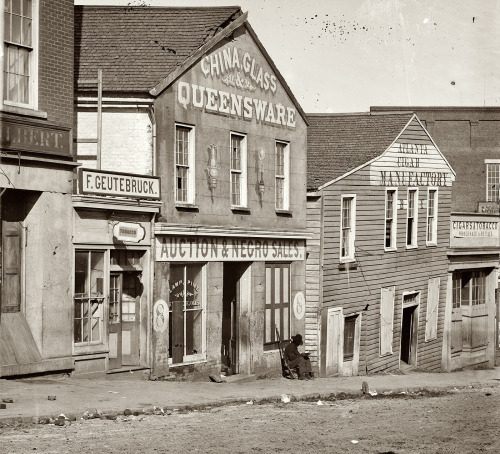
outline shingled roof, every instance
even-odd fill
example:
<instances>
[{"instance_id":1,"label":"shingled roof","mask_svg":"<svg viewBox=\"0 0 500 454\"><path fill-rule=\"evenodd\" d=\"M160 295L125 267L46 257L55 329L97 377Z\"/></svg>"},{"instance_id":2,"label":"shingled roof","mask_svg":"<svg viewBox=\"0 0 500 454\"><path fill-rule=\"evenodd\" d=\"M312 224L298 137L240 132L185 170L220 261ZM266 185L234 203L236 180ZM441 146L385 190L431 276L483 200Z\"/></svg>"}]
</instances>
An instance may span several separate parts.
<instances>
[{"instance_id":1,"label":"shingled roof","mask_svg":"<svg viewBox=\"0 0 500 454\"><path fill-rule=\"evenodd\" d=\"M308 190L312 191L381 155L394 141L413 116L413 112L375 114L371 113L351 114L308 114L307 117L310 123L308 130L308 137L307 160Z\"/></svg>"},{"instance_id":2,"label":"shingled roof","mask_svg":"<svg viewBox=\"0 0 500 454\"><path fill-rule=\"evenodd\" d=\"M173 7L113 7L75 6L75 84L77 79L96 79L98 67L103 69L103 91L146 92L167 76L188 57L218 32L242 14L240 7L201 7L197 8Z\"/></svg>"}]
</instances>

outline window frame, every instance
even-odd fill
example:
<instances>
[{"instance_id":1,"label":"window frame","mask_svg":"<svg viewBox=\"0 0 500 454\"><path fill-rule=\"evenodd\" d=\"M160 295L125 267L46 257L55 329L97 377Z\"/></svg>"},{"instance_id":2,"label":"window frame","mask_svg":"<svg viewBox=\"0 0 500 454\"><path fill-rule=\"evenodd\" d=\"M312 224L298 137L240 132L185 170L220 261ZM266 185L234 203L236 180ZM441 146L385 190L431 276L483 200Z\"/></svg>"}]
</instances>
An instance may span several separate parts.
<instances>
[{"instance_id":1,"label":"window frame","mask_svg":"<svg viewBox=\"0 0 500 454\"><path fill-rule=\"evenodd\" d=\"M202 352L190 355L186 354L185 346L186 326L186 291L184 297L183 318L184 328L183 326L184 336L184 351L182 363L173 363L173 355L168 357L168 364L174 367L187 364L202 362L207 360L207 289L207 264L202 262L175 262L170 266L182 266L184 270L184 286L186 282L187 267L192 266L201 266L201 301L202 305L201 312L202 317L201 326L201 337ZM171 317L170 302L170 297L167 303L169 312L169 318ZM173 334L174 333L169 333L169 339ZM169 281L169 292L171 284Z\"/></svg>"},{"instance_id":2,"label":"window frame","mask_svg":"<svg viewBox=\"0 0 500 454\"><path fill-rule=\"evenodd\" d=\"M107 343L106 316L106 308L108 299L107 278L108 271L107 266L108 257L109 257L107 250L99 249L90 249L80 248L74 250L75 265L73 275L73 294L72 298L73 320L73 346L80 349L85 347L102 346ZM102 254L103 259L102 278L102 291L101 296L92 298L92 292L88 292L87 296L76 297L76 276L77 270L76 257L77 253L88 253L87 263L86 278L89 282L89 287L91 282L92 262L92 253ZM75 328L77 319L76 315L76 306L77 300L84 304L85 299L89 305L92 299L99 299L100 312L99 331L99 340L92 340L77 342L75 338L76 334ZM92 329L91 323L88 323L88 329ZM77 318L83 322L83 316ZM90 316L92 315L90 309L88 312ZM82 331L82 340L83 338L83 329Z\"/></svg>"},{"instance_id":3,"label":"window frame","mask_svg":"<svg viewBox=\"0 0 500 454\"><path fill-rule=\"evenodd\" d=\"M407 210L406 233L406 248L409 249L418 248L418 198L419 194L418 192L418 188L408 188L407 195ZM414 194L413 207L413 213L410 213L410 194ZM411 227L412 225L410 243L409 240L409 233L410 219L411 221ZM412 214L412 216L409 215Z\"/></svg>"},{"instance_id":4,"label":"window frame","mask_svg":"<svg viewBox=\"0 0 500 454\"><path fill-rule=\"evenodd\" d=\"M277 211L290 211L290 143L282 140L276 140L275 143L275 207ZM278 174L278 153L279 145L283 146L283 174ZM282 205L280 208L278 201L280 200L278 197L278 182L281 181L283 186L283 192Z\"/></svg>"},{"instance_id":5,"label":"window frame","mask_svg":"<svg viewBox=\"0 0 500 454\"><path fill-rule=\"evenodd\" d=\"M427 196L426 219L426 246L437 246L437 234L438 212L438 187L429 187L427 190ZM433 207L432 205L433 212L431 217L429 213L430 209L430 195L432 193L434 194ZM432 227L432 236L433 237L429 238L430 227ZM432 226L431 226L428 219L432 219Z\"/></svg>"},{"instance_id":6,"label":"window frame","mask_svg":"<svg viewBox=\"0 0 500 454\"><path fill-rule=\"evenodd\" d=\"M195 201L195 126L177 122L175 123L174 146L174 198L176 206L194 205ZM179 142L178 137L178 131L181 130L187 130L187 137L188 141L187 150L187 166L185 163L179 164L178 161L179 151L178 146ZM186 169L186 188L178 188L178 173L180 167ZM185 200L178 198L179 190L186 190L186 195Z\"/></svg>"},{"instance_id":7,"label":"window frame","mask_svg":"<svg viewBox=\"0 0 500 454\"><path fill-rule=\"evenodd\" d=\"M229 165L230 204L232 209L236 209L247 208L247 136L246 134L230 131L230 142ZM239 160L240 164L240 169L233 168L233 137L237 137L241 139L240 144L240 156ZM233 203L233 196L235 195L233 191L233 175L239 175L239 191L238 193L239 203Z\"/></svg>"},{"instance_id":8,"label":"window frame","mask_svg":"<svg viewBox=\"0 0 500 454\"><path fill-rule=\"evenodd\" d=\"M356 194L341 194L340 217L340 231L339 252L340 262L342 263L355 261L355 246L356 224ZM347 247L348 253L347 255L343 255L344 243L344 200L351 200L350 213L349 212L350 224L350 231L348 249Z\"/></svg>"},{"instance_id":9,"label":"window frame","mask_svg":"<svg viewBox=\"0 0 500 454\"><path fill-rule=\"evenodd\" d=\"M275 262L277 263L265 263L265 290L264 313L263 347L265 351L278 349L279 345L276 334L275 314L277 309L280 311L280 325L279 330L280 340L286 340L291 338L291 313L292 309L291 300L291 263ZM280 302L276 304L276 269L280 269L279 276L280 281L279 286ZM288 269L288 274L287 289L288 287L287 297L288 301L284 301L284 269ZM287 321L287 331L284 330L285 310L285 306L288 312ZM268 282L268 269L270 274L270 282ZM270 337L270 341L266 342L268 338L267 333ZM270 319L268 319L268 311L269 309Z\"/></svg>"},{"instance_id":10,"label":"window frame","mask_svg":"<svg viewBox=\"0 0 500 454\"><path fill-rule=\"evenodd\" d=\"M39 0L31 0L31 45L13 42L5 39L5 0L0 0L0 30L2 37L3 52L0 61L2 67L0 73L0 86L1 90L0 101L0 109L8 111L12 109L21 109L38 110L39 62ZM6 59L8 54L7 49L8 46L16 46L17 48L29 50L29 57L28 62L29 66L28 79L28 85L29 95L27 103L9 100L5 96L4 90L7 90L7 84L5 71Z\"/></svg>"},{"instance_id":11,"label":"window frame","mask_svg":"<svg viewBox=\"0 0 500 454\"><path fill-rule=\"evenodd\" d=\"M394 187L389 187L385 189L384 220L385 218L384 227L384 251L397 251L397 208L398 192L398 188ZM388 194L393 192L394 196L392 203L392 218L387 218L388 208ZM391 245L387 246L387 223L389 219L391 220L390 241Z\"/></svg>"},{"instance_id":12,"label":"window frame","mask_svg":"<svg viewBox=\"0 0 500 454\"><path fill-rule=\"evenodd\" d=\"M485 159L486 169L486 201L495 203L499 202L500 198L500 160L496 159ZM496 173L497 181L493 183L490 183L491 174L491 166L496 166ZM498 188L495 194L496 197L492 198L491 195L494 191L490 191L490 187L496 184Z\"/></svg>"}]
</instances>

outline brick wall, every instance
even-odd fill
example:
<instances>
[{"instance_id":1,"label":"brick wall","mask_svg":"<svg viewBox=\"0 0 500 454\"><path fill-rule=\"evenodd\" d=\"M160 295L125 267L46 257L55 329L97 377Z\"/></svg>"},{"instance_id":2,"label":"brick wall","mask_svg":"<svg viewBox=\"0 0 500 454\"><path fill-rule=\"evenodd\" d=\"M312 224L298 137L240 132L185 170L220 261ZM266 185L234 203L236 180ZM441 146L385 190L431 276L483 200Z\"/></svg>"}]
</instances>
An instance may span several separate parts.
<instances>
[{"instance_id":1,"label":"brick wall","mask_svg":"<svg viewBox=\"0 0 500 454\"><path fill-rule=\"evenodd\" d=\"M73 17L74 5L73 0L40 0L39 9L39 109L48 113L48 121L72 128L73 124L73 87L74 21Z\"/></svg>"}]
</instances>

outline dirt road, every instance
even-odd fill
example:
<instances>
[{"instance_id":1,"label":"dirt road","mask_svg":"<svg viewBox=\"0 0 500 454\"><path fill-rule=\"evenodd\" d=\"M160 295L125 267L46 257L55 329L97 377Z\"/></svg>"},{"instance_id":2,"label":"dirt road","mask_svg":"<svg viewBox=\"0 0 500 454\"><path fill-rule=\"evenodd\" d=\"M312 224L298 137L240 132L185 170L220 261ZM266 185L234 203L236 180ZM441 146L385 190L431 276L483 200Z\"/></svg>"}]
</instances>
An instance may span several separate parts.
<instances>
[{"instance_id":1,"label":"dirt road","mask_svg":"<svg viewBox=\"0 0 500 454\"><path fill-rule=\"evenodd\" d=\"M50 425L29 425L0 428L0 453L137 453L185 453L189 452L212 453L272 453L276 452L333 453L496 453L500 452L500 388L487 389L462 391L441 396L412 398L405 396L394 398L367 397L355 400L342 400L331 402L309 402L230 406L186 413L174 412L168 416L142 416L118 417L116 421L95 419L77 421L66 427Z\"/></svg>"}]
</instances>

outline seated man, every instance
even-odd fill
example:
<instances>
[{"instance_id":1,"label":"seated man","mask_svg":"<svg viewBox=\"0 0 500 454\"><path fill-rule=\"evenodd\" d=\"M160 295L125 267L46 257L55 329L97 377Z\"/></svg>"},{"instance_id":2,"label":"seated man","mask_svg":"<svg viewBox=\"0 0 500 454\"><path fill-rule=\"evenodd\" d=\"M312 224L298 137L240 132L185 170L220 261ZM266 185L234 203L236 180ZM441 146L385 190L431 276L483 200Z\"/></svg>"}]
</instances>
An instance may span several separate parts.
<instances>
[{"instance_id":1,"label":"seated man","mask_svg":"<svg viewBox=\"0 0 500 454\"><path fill-rule=\"evenodd\" d=\"M299 380L304 380L312 378L312 373L311 364L309 358L307 354L302 354L298 351L298 347L303 344L302 338L301 334L297 334L292 337L292 341L286 346L284 352L285 358L290 368L298 366L299 370Z\"/></svg>"}]
</instances>

